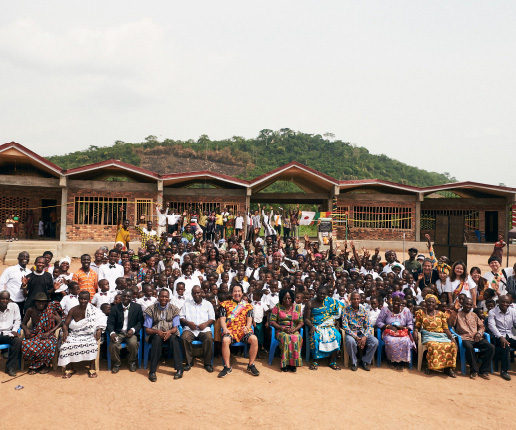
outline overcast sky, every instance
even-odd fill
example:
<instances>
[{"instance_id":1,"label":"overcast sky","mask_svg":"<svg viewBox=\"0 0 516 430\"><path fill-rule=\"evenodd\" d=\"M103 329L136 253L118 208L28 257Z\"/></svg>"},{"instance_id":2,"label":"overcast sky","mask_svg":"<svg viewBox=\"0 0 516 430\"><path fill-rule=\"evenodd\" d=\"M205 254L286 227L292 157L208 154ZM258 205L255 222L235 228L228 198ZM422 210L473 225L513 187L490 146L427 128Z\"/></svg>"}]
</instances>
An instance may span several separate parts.
<instances>
[{"instance_id":1,"label":"overcast sky","mask_svg":"<svg viewBox=\"0 0 516 430\"><path fill-rule=\"evenodd\" d=\"M337 138L431 171L448 172L458 179L516 186L516 175L512 169L516 139L516 1L314 1L133 1L0 1L0 142L16 141L43 155L62 154L94 145L109 146L116 140L139 142L152 133L160 139L196 139L203 133L216 140L233 136L256 137L260 129L285 127L310 133L333 132Z\"/></svg>"}]
</instances>

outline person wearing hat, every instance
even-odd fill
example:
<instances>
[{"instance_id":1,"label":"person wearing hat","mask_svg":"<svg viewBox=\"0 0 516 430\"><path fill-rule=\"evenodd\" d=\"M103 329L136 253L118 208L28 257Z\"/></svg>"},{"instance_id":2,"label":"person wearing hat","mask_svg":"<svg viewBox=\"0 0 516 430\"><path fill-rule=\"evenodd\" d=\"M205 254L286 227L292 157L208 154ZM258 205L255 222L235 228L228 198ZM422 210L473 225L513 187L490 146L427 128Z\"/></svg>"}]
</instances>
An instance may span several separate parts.
<instances>
[{"instance_id":1,"label":"person wearing hat","mask_svg":"<svg viewBox=\"0 0 516 430\"><path fill-rule=\"evenodd\" d=\"M56 330L60 328L62 324L62 320L60 316L62 311L59 302L50 302L45 292L39 292L34 295L32 302L35 304L27 309L21 327L25 334L25 338L22 342L22 356L24 360L30 362L28 375L33 375L36 373L47 374L50 370L50 366L56 351L58 341L55 335ZM32 329L28 329L28 323L30 319L32 323Z\"/></svg>"},{"instance_id":2,"label":"person wearing hat","mask_svg":"<svg viewBox=\"0 0 516 430\"><path fill-rule=\"evenodd\" d=\"M54 293L55 289L60 287L60 283L54 286L52 275L45 270L46 264L46 258L41 256L42 257L37 257L35 262L36 270L26 276L22 277L22 291L25 298L25 302L24 311L26 311L33 306L35 298L38 293L44 293L46 296Z\"/></svg>"},{"instance_id":3,"label":"person wearing hat","mask_svg":"<svg viewBox=\"0 0 516 430\"><path fill-rule=\"evenodd\" d=\"M421 271L421 264L416 258L418 251L416 248L413 247L408 250L409 258L408 260L404 261L403 266L404 264L405 269L409 271L414 274L420 271Z\"/></svg>"}]
</instances>

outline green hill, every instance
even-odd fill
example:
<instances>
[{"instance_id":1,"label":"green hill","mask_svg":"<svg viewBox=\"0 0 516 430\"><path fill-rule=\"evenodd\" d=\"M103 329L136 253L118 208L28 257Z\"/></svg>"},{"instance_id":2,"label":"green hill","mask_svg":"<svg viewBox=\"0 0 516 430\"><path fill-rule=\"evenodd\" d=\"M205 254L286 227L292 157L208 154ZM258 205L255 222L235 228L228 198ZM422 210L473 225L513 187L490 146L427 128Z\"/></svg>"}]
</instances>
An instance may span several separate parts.
<instances>
[{"instance_id":1,"label":"green hill","mask_svg":"<svg viewBox=\"0 0 516 430\"><path fill-rule=\"evenodd\" d=\"M418 186L428 186L456 181L447 173L431 172L404 164L385 155L373 155L365 148L356 146L339 140L334 140L332 134L316 135L298 132L286 128L276 131L265 129L260 131L258 137L251 139L235 136L229 139L213 141L203 134L198 140L178 141L167 139L161 142L154 136L150 136L140 143L128 143L120 141L109 147L90 146L87 150L47 157L50 161L66 169L110 159L114 159L162 173L203 170L210 170L246 179L253 178L292 161L297 161L340 180L375 178Z\"/></svg>"}]
</instances>

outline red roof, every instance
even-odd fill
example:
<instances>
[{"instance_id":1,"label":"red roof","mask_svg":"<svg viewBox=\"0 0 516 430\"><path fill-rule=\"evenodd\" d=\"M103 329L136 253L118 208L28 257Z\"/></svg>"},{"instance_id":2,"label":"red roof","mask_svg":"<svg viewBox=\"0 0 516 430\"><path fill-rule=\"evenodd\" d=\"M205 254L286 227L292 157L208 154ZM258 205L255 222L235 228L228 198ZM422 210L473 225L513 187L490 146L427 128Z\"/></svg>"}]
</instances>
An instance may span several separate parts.
<instances>
[{"instance_id":1,"label":"red roof","mask_svg":"<svg viewBox=\"0 0 516 430\"><path fill-rule=\"evenodd\" d=\"M249 181L244 180L227 175L214 172L207 170L202 170L204 171L184 172L174 173L161 175L162 180L170 179L195 178L199 177L206 176L224 181L232 182L244 186L249 186Z\"/></svg>"},{"instance_id":2,"label":"red roof","mask_svg":"<svg viewBox=\"0 0 516 430\"><path fill-rule=\"evenodd\" d=\"M61 175L63 171L61 168L43 157L35 153L21 144L15 142L6 143L0 146L0 153L12 148L14 148L24 154L31 158L38 163L43 165L50 169L59 175Z\"/></svg>"},{"instance_id":3,"label":"red roof","mask_svg":"<svg viewBox=\"0 0 516 430\"><path fill-rule=\"evenodd\" d=\"M322 173L303 164L296 161L293 161L289 163L272 170L253 179L249 184L254 185L259 182L265 179L287 170L292 167L297 167L310 173L318 177L318 178L322 178L329 182L333 183L338 186L339 181L332 177L328 175Z\"/></svg>"},{"instance_id":4,"label":"red roof","mask_svg":"<svg viewBox=\"0 0 516 430\"><path fill-rule=\"evenodd\" d=\"M362 180L343 180L339 181L339 185L343 186L350 185L381 185L394 188L403 189L408 191L421 192L422 188L414 186L387 181L379 179L364 179Z\"/></svg>"},{"instance_id":5,"label":"red roof","mask_svg":"<svg viewBox=\"0 0 516 430\"><path fill-rule=\"evenodd\" d=\"M95 170L100 170L104 169L108 167L117 167L121 169L133 172L139 174L157 179L161 176L155 172L125 163L119 160L110 159L108 160L70 169L64 171L64 175L68 176Z\"/></svg>"}]
</instances>

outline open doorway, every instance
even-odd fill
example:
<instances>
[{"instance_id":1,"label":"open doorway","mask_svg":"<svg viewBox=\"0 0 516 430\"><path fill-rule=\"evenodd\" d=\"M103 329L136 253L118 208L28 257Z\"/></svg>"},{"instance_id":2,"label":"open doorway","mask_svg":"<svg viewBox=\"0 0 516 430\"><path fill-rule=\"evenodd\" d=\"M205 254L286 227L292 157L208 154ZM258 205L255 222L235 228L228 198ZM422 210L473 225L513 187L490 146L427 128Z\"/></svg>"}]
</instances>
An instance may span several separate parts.
<instances>
[{"instance_id":1,"label":"open doorway","mask_svg":"<svg viewBox=\"0 0 516 430\"><path fill-rule=\"evenodd\" d=\"M485 238L486 242L496 242L498 239L498 211L485 211Z\"/></svg>"},{"instance_id":2,"label":"open doorway","mask_svg":"<svg viewBox=\"0 0 516 430\"><path fill-rule=\"evenodd\" d=\"M52 239L57 239L57 226L58 214L57 199L41 199L41 215L44 225L44 237Z\"/></svg>"}]
</instances>

